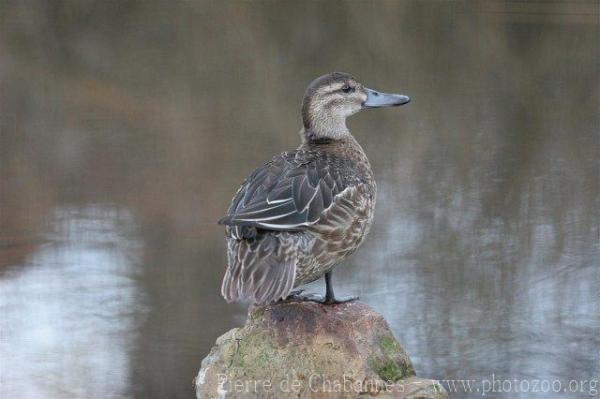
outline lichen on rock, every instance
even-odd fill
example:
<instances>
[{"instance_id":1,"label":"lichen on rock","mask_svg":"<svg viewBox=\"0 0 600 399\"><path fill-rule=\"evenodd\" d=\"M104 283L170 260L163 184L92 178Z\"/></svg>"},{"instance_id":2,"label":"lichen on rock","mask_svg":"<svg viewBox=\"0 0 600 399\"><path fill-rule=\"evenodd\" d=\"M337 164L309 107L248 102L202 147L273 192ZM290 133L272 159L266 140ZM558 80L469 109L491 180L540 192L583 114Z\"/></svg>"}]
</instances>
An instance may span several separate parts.
<instances>
[{"instance_id":1,"label":"lichen on rock","mask_svg":"<svg viewBox=\"0 0 600 399\"><path fill-rule=\"evenodd\" d=\"M411 361L402 347L395 338L384 318L366 305L358 302L327 306L312 302L287 301L251 310L245 326L231 330L218 338L210 353L202 362L201 369L195 381L197 398L353 398L362 395L382 395L401 398L446 398L445 391L433 381L416 378Z\"/></svg>"}]
</instances>

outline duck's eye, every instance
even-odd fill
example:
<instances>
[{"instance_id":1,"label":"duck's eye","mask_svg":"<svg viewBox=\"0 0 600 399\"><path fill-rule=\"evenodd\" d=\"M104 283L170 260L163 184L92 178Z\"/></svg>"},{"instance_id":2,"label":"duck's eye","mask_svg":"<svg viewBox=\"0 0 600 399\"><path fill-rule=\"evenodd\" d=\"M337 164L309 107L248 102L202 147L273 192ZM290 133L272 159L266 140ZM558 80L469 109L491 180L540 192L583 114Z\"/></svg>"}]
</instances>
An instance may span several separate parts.
<instances>
[{"instance_id":1,"label":"duck's eye","mask_svg":"<svg viewBox=\"0 0 600 399\"><path fill-rule=\"evenodd\" d=\"M351 93L355 91L355 88L349 85L344 85L341 90L345 93Z\"/></svg>"}]
</instances>

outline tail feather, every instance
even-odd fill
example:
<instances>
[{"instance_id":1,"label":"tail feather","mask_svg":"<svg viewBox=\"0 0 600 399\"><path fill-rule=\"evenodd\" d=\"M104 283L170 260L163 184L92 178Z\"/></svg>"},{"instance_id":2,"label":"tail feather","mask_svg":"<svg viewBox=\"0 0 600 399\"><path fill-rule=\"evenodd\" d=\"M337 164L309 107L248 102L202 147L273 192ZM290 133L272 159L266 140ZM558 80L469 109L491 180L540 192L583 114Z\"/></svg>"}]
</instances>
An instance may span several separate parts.
<instances>
[{"instance_id":1,"label":"tail feather","mask_svg":"<svg viewBox=\"0 0 600 399\"><path fill-rule=\"evenodd\" d=\"M228 238L228 267L225 273L221 289L222 295L228 302L248 300L259 305L269 303L287 297L294 286L297 260L290 248L293 243L289 240L281 240L279 236L271 234L267 234L252 240Z\"/></svg>"}]
</instances>

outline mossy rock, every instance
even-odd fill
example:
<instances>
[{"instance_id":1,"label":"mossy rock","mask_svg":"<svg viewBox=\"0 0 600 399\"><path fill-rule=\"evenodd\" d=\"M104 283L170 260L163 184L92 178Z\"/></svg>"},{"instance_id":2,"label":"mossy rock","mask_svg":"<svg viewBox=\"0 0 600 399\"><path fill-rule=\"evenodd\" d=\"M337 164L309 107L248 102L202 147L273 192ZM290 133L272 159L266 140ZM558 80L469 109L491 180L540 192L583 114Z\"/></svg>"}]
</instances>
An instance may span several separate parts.
<instances>
[{"instance_id":1,"label":"mossy rock","mask_svg":"<svg viewBox=\"0 0 600 399\"><path fill-rule=\"evenodd\" d=\"M434 385L434 381L415 378L415 372L407 354L395 338L383 317L366 305L358 302L327 306L311 302L299 302L289 301L255 309L250 312L245 326L228 332L219 338L208 356L203 360L201 369L195 381L197 398L353 398L362 395L393 395L386 397L425 398L447 398L442 388L437 396L410 396L415 384L421 385L417 391L423 393L422 387Z\"/></svg>"}]
</instances>

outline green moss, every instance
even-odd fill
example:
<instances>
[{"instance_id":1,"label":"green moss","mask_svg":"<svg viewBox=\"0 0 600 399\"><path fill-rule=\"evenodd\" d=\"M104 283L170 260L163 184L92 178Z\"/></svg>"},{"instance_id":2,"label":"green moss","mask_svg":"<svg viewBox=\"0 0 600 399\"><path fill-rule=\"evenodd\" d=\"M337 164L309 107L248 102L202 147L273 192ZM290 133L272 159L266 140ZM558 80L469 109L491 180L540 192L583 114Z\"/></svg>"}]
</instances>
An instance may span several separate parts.
<instances>
[{"instance_id":1,"label":"green moss","mask_svg":"<svg viewBox=\"0 0 600 399\"><path fill-rule=\"evenodd\" d=\"M277 359L280 353L268 342L264 342L261 351L257 353L256 358L256 365L259 367L267 367L273 364Z\"/></svg>"},{"instance_id":2,"label":"green moss","mask_svg":"<svg viewBox=\"0 0 600 399\"><path fill-rule=\"evenodd\" d=\"M380 346L385 354L390 356L395 355L401 352L401 348L399 344L395 339L393 336L389 335L388 336L384 336L380 341Z\"/></svg>"},{"instance_id":3,"label":"green moss","mask_svg":"<svg viewBox=\"0 0 600 399\"><path fill-rule=\"evenodd\" d=\"M401 347L392 335L386 335L380 339L379 344L386 358L382 360L379 358L372 362L372 366L376 373L384 380L390 382L394 382L399 380L405 376L406 374L405 366L392 359L402 354Z\"/></svg>"},{"instance_id":4,"label":"green moss","mask_svg":"<svg viewBox=\"0 0 600 399\"><path fill-rule=\"evenodd\" d=\"M402 369L398 363L392 360L387 359L383 361L379 360L372 362L373 369L382 380L389 382L395 382L399 380L403 377Z\"/></svg>"},{"instance_id":5,"label":"green moss","mask_svg":"<svg viewBox=\"0 0 600 399\"><path fill-rule=\"evenodd\" d=\"M409 363L409 364L404 365L403 369L402 367L403 372L403 376L407 377L408 376L412 376L416 375L414 368L413 369L412 364Z\"/></svg>"},{"instance_id":6,"label":"green moss","mask_svg":"<svg viewBox=\"0 0 600 399\"><path fill-rule=\"evenodd\" d=\"M414 370L410 364L406 364L387 357L383 359L379 358L371 358L370 361L371 368L375 371L380 378L388 382L395 382L406 377L414 374Z\"/></svg>"},{"instance_id":7,"label":"green moss","mask_svg":"<svg viewBox=\"0 0 600 399\"><path fill-rule=\"evenodd\" d=\"M265 309L261 307L256 309L250 314L249 318L251 322L253 322L259 319L264 315L265 311Z\"/></svg>"},{"instance_id":8,"label":"green moss","mask_svg":"<svg viewBox=\"0 0 600 399\"><path fill-rule=\"evenodd\" d=\"M389 334L382 337L379 341L379 345L381 349L383 356L378 357L371 359L371 366L376 373L384 380L391 382L394 382L411 375L414 375L414 371L402 348L393 335ZM406 362L402 360L406 358Z\"/></svg>"},{"instance_id":9,"label":"green moss","mask_svg":"<svg viewBox=\"0 0 600 399\"><path fill-rule=\"evenodd\" d=\"M279 352L268 338L259 334L257 335L250 335L238 340L230 345L234 345L230 366L232 366L239 370L243 370L247 367L256 368L261 368L270 367L271 365L279 360Z\"/></svg>"}]
</instances>

